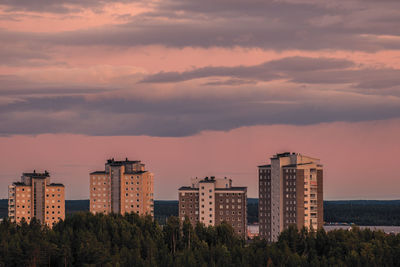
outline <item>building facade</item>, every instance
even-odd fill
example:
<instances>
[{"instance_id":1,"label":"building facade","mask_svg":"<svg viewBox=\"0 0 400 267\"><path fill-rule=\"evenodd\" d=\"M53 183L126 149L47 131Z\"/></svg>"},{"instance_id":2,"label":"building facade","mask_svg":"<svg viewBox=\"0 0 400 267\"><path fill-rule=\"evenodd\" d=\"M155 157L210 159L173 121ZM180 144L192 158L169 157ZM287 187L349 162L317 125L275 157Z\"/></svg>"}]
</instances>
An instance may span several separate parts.
<instances>
[{"instance_id":1,"label":"building facade","mask_svg":"<svg viewBox=\"0 0 400 267\"><path fill-rule=\"evenodd\" d=\"M218 225L225 221L231 225L237 234L245 236L247 227L247 187L233 187L231 179L226 178L217 179L214 177L199 179L197 177L191 180L191 186L179 188L179 216L181 220L184 220L187 216L194 227L199 222L203 223L206 226L213 226Z\"/></svg>"},{"instance_id":2,"label":"building facade","mask_svg":"<svg viewBox=\"0 0 400 267\"><path fill-rule=\"evenodd\" d=\"M134 212L140 215L154 215L154 204L153 189L154 175L145 169L145 164L142 164L141 161L130 161L127 159L124 161L117 161L111 159L106 162L104 171L97 171L90 173L90 211L93 213L117 213L122 214Z\"/></svg>"},{"instance_id":3,"label":"building facade","mask_svg":"<svg viewBox=\"0 0 400 267\"><path fill-rule=\"evenodd\" d=\"M271 159L271 164L267 165L258 166L259 184L259 231L260 237L265 239L270 242L276 241L281 231L285 229L290 225L296 225L299 230L303 227L316 229L323 227L323 169L320 160L299 154L287 152L275 155Z\"/></svg>"},{"instance_id":4,"label":"building facade","mask_svg":"<svg viewBox=\"0 0 400 267\"><path fill-rule=\"evenodd\" d=\"M31 173L22 173L21 182L14 182L8 189L8 216L12 222L20 223L23 219L29 223L32 219L34 217L42 223L52 227L57 221L65 219L65 189L63 184L50 183L50 174L46 171L43 173L38 173L34 171Z\"/></svg>"}]
</instances>

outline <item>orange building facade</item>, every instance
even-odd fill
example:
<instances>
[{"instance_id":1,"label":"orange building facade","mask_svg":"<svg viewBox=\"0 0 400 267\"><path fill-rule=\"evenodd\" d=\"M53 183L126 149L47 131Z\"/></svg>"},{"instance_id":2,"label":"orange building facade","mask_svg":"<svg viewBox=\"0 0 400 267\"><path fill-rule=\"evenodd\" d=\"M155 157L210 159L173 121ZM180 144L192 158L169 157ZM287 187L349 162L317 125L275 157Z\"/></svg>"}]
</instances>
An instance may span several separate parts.
<instances>
[{"instance_id":1,"label":"orange building facade","mask_svg":"<svg viewBox=\"0 0 400 267\"><path fill-rule=\"evenodd\" d=\"M65 219L65 188L63 184L50 183L50 174L46 171L43 173L37 173L35 171L32 173L22 173L21 182L14 182L8 189L8 216L12 222L20 223L23 219L29 223L32 219L34 217L50 227L52 227L57 221Z\"/></svg>"},{"instance_id":2,"label":"orange building facade","mask_svg":"<svg viewBox=\"0 0 400 267\"><path fill-rule=\"evenodd\" d=\"M134 212L140 215L149 215L154 216L154 195L153 190L154 186L154 175L145 169L145 165L138 161L130 161L127 159L124 161L117 161L111 159L106 162L104 171L97 171L90 173L90 211L93 213L115 213L122 214Z\"/></svg>"}]
</instances>

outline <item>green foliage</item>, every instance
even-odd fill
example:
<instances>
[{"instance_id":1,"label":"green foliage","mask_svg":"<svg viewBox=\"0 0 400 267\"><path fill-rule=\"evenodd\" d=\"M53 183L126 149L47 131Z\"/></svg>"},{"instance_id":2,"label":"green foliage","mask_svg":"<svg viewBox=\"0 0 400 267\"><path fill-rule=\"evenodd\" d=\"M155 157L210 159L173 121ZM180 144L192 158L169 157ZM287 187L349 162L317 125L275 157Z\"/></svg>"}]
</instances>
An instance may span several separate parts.
<instances>
[{"instance_id":1,"label":"green foliage","mask_svg":"<svg viewBox=\"0 0 400 267\"><path fill-rule=\"evenodd\" d=\"M198 266L400 266L400 235L387 235L380 231L362 230L356 227L350 231L340 230L326 232L322 229L312 233L304 229L290 228L283 232L276 243L270 244L260 238L248 243L235 234L231 226L225 223L215 227L205 227L202 223L192 227L188 219L182 222L177 217L170 217L163 228L150 217L140 217L135 214L118 215L114 214L108 215L84 213L76 213L55 225L53 229L42 226L34 219L29 225L24 222L18 225L5 220L0 223L0 266L189 266L193 267Z\"/></svg>"}]
</instances>

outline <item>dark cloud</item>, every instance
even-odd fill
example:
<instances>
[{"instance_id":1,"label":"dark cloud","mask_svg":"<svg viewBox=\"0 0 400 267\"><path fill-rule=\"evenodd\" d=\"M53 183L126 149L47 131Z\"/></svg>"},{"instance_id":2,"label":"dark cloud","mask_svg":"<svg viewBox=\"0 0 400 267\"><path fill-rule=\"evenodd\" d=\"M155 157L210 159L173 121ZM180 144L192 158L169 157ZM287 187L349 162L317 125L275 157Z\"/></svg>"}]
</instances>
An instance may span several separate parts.
<instances>
[{"instance_id":1,"label":"dark cloud","mask_svg":"<svg viewBox=\"0 0 400 267\"><path fill-rule=\"evenodd\" d=\"M83 94L85 95L96 94L109 91L111 90L115 90L115 88L105 88L104 86L71 84L67 86L56 83L47 83L35 81L16 75L0 75L0 97L21 97L39 95L55 96L64 95L72 95Z\"/></svg>"},{"instance_id":2,"label":"dark cloud","mask_svg":"<svg viewBox=\"0 0 400 267\"><path fill-rule=\"evenodd\" d=\"M180 73L176 72L165 72L147 76L144 81L132 87L124 87L115 83L112 88L78 85L53 85L27 80L15 75L0 75L0 135L55 133L68 133L94 135L139 135L162 136L183 136L192 135L205 130L220 130L224 131L244 126L280 124L303 125L339 121L358 121L379 120L400 117L400 97L399 93L400 71L395 69L369 69L345 59L291 57L267 62L254 66L220 67L206 67ZM276 86L256 85L260 81L265 82L277 79L290 82L281 82ZM176 83L169 95L162 93L165 82ZM182 84L176 82L201 79L200 81Z\"/></svg>"},{"instance_id":3,"label":"dark cloud","mask_svg":"<svg viewBox=\"0 0 400 267\"><path fill-rule=\"evenodd\" d=\"M161 72L144 77L140 83L135 84L139 76L127 83L128 77L115 78L112 85L96 86L93 81L86 84L75 84L71 81L65 81L61 84L47 84L30 81L23 73L13 76L0 76L0 135L54 133L69 133L95 135L126 135L181 136L191 135L206 130L228 130L242 126L284 124L302 125L338 121L360 121L396 118L400 117L400 100L399 95L400 71L396 69L359 66L346 59L289 57L253 66L236 66L204 67L182 72ZM52 59L59 46L69 52L69 46L103 46L121 49L134 46L159 45L167 47L222 47L226 48L253 47L277 51L290 50L326 50L375 51L386 49L400 49L400 1L351 0L343 1L287 0L268 1L260 0L164 0L152 2L153 11L137 15L125 14L123 18L124 24L104 26L82 30L58 32L14 32L4 29L0 30L0 64L4 66L32 66L44 64L56 64ZM9 20L14 11L27 11L61 13L68 16L87 7L99 13L106 4L116 1L72 0L50 1L0 0L0 4L7 11L3 18ZM163 87L168 87L168 94L163 91ZM267 83L279 80L276 84Z\"/></svg>"},{"instance_id":4,"label":"dark cloud","mask_svg":"<svg viewBox=\"0 0 400 267\"><path fill-rule=\"evenodd\" d=\"M292 49L311 50L332 49L375 51L385 49L400 49L400 1L375 1L351 0L338 4L320 1L286 1L232 0L207 0L203 1L191 0L184 1L178 0L165 0L152 3L153 11L130 17L131 21L123 24L104 26L100 28L49 34L14 33L11 37L15 40L28 40L55 45L74 45L89 46L93 45L118 46L158 45L176 47L257 47L265 49L283 50ZM82 2L82 6L103 5L106 1L99 2L86 0ZM21 6L31 6L33 1L21 1ZM14 1L6 1L10 6ZM39 1L41 7L45 5Z\"/></svg>"},{"instance_id":5,"label":"dark cloud","mask_svg":"<svg viewBox=\"0 0 400 267\"><path fill-rule=\"evenodd\" d=\"M243 85L256 84L257 82L253 80L234 79L228 79L226 80L216 80L204 83L203 85L208 86L239 86Z\"/></svg>"},{"instance_id":6,"label":"dark cloud","mask_svg":"<svg viewBox=\"0 0 400 267\"><path fill-rule=\"evenodd\" d=\"M0 105L0 135L20 134L65 133L96 135L139 135L162 136L183 136L192 135L205 130L228 130L244 126L280 124L302 125L338 121L360 121L398 118L400 114L400 98L391 96L367 95L352 93L330 91L322 92L297 88L282 90L271 90L250 87L231 94L224 92L219 93L211 88L209 94L194 95L190 93L164 98L148 96L144 97L128 91L124 94L100 95L94 98L89 98L85 96L46 96L24 97L17 101Z\"/></svg>"},{"instance_id":7,"label":"dark cloud","mask_svg":"<svg viewBox=\"0 0 400 267\"><path fill-rule=\"evenodd\" d=\"M220 77L227 77L231 79L220 81L207 81L204 85L225 85L246 84L284 79L294 83L307 84L352 84L355 88L378 89L388 88L400 85L400 70L387 68L374 69L357 66L354 62L344 59L318 58L296 57L290 57L263 63L259 65L251 66L221 67L205 67L184 72L162 72L147 76L140 82L145 83L174 83L197 79Z\"/></svg>"},{"instance_id":8,"label":"dark cloud","mask_svg":"<svg viewBox=\"0 0 400 267\"><path fill-rule=\"evenodd\" d=\"M0 49L0 65L7 66L41 66L51 64L55 65L55 62L51 60L51 57L46 53L42 51L35 50L26 46L22 46L14 44L14 46L10 45L3 45Z\"/></svg>"},{"instance_id":9,"label":"dark cloud","mask_svg":"<svg viewBox=\"0 0 400 267\"><path fill-rule=\"evenodd\" d=\"M6 6L6 11L10 12L13 11L30 11L39 12L62 13L66 13L77 12L84 8L90 8L95 9L100 8L105 5L110 3L117 2L132 2L134 1L122 0L59 0L55 1L51 0L37 0L33 1L27 0L0 0L0 5Z\"/></svg>"},{"instance_id":10,"label":"dark cloud","mask_svg":"<svg viewBox=\"0 0 400 267\"><path fill-rule=\"evenodd\" d=\"M292 82L312 84L353 84L356 88L377 89L389 88L391 87L400 85L400 70L387 68L379 69L362 68L360 69L339 70L315 71L311 72L307 71L299 73L294 73L290 74Z\"/></svg>"},{"instance_id":11,"label":"dark cloud","mask_svg":"<svg viewBox=\"0 0 400 267\"><path fill-rule=\"evenodd\" d=\"M350 61L342 59L318 58L296 57L291 57L267 62L254 66L219 67L205 67L180 73L178 72L162 72L145 77L141 82L146 83L155 83L178 82L189 80L216 76L217 77L230 77L243 80L266 81L281 79L288 77L287 73L295 72L314 71L318 70L341 69L350 67L354 65L354 63Z\"/></svg>"}]
</instances>

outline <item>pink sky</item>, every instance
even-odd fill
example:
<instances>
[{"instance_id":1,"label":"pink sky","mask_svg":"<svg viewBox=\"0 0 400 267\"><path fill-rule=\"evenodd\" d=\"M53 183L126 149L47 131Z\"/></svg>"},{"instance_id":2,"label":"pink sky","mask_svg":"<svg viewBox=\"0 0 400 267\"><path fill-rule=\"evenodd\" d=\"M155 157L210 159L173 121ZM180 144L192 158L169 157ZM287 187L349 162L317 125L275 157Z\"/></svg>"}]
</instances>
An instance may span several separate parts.
<instances>
[{"instance_id":1,"label":"pink sky","mask_svg":"<svg viewBox=\"0 0 400 267\"><path fill-rule=\"evenodd\" d=\"M283 0L269 1L245 0L195 0L131 1L108 0L100 1L86 0L34 1L23 0L0 2L0 152L0 198L7 197L7 185L19 179L21 172L47 169L52 173L54 181L67 185L67 199L88 198L88 172L101 169L108 157L141 159L156 176L155 199L176 199L177 188L188 183L191 177L211 175L233 177L235 185L248 186L250 197L257 197L257 165L266 163L273 154L288 151L296 152L319 158L325 167L325 199L400 199L398 189L400 184L397 155L400 150L400 51L400 2L351 0L331 3L317 0Z\"/></svg>"},{"instance_id":2,"label":"pink sky","mask_svg":"<svg viewBox=\"0 0 400 267\"><path fill-rule=\"evenodd\" d=\"M66 184L67 199L77 199L88 198L89 172L103 169L106 158L126 159L141 159L155 175L155 199L177 199L177 188L189 184L191 177L216 175L232 177L236 186L248 186L248 197L257 197L258 188L257 165L266 163L274 153L286 151L295 151L320 158L324 166L325 179L324 183L325 199L394 199L399 198L400 177L397 171L399 161L392 151L400 151L398 139L400 132L399 119L394 121L359 123L332 123L309 126L265 126L245 127L226 132L205 132L195 136L178 138L133 136L109 137L95 137L76 135L49 134L36 136L17 136L0 138L0 146L8 153L1 153L2 170L1 177L1 197L6 197L7 193L6 186L19 177L22 171L30 171L35 168L42 171L46 169L50 171L55 182L61 182Z\"/></svg>"}]
</instances>

